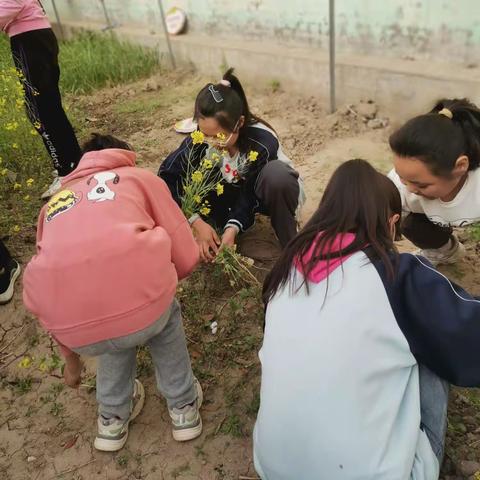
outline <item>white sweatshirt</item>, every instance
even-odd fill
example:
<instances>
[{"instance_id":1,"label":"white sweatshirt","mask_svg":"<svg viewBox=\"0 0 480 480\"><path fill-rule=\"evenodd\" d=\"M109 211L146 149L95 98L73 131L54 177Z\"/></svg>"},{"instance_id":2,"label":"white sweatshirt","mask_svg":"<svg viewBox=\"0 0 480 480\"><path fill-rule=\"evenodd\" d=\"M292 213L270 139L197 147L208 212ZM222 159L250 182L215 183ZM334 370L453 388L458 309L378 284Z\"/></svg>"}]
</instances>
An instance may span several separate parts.
<instances>
[{"instance_id":1,"label":"white sweatshirt","mask_svg":"<svg viewBox=\"0 0 480 480\"><path fill-rule=\"evenodd\" d=\"M461 190L453 200L449 202L444 202L439 199L431 200L408 191L407 187L403 184L395 170L391 170L388 176L396 185L401 195L402 201L402 207L405 214L412 213L418 213L425 214L431 222L443 226L449 226L460 227L478 222L480 222L480 168L469 172L467 179Z\"/></svg>"}]
</instances>

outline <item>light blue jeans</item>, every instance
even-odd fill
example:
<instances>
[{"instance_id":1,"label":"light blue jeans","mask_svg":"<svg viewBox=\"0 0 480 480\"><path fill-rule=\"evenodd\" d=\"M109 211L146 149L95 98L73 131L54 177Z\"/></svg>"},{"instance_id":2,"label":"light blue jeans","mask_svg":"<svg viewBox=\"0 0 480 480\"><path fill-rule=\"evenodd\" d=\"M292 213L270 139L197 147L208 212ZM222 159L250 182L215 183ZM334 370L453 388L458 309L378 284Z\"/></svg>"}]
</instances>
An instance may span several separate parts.
<instances>
[{"instance_id":1,"label":"light blue jeans","mask_svg":"<svg viewBox=\"0 0 480 480\"><path fill-rule=\"evenodd\" d=\"M183 328L180 306L175 299L168 309L158 320L148 327L130 335L120 337L73 349L77 354L97 357L97 401L99 405L99 414L106 418L119 417L122 421L129 418L136 374L136 350L138 346L147 345L150 351L155 369L158 390L166 398L169 409L180 408L195 401L197 395L193 380L193 376Z\"/></svg>"},{"instance_id":2,"label":"light blue jeans","mask_svg":"<svg viewBox=\"0 0 480 480\"><path fill-rule=\"evenodd\" d=\"M419 365L420 407L421 405L421 428L426 434L430 442L433 451L437 457L441 466L443 460L445 443L445 439L447 428L447 418L449 387L449 383L439 377L430 370L425 365Z\"/></svg>"}]
</instances>

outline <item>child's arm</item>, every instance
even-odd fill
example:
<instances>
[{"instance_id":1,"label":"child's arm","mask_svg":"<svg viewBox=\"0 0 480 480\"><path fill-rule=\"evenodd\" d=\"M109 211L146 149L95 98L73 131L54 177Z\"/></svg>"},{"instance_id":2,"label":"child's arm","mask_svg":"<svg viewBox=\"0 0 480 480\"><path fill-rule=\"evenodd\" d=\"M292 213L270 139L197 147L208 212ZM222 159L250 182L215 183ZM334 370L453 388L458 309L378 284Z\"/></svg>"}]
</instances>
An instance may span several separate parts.
<instances>
[{"instance_id":1,"label":"child's arm","mask_svg":"<svg viewBox=\"0 0 480 480\"><path fill-rule=\"evenodd\" d=\"M36 243L38 250L38 245L42 238L43 234L44 225L45 221L45 216L47 207L46 205L41 209L37 222Z\"/></svg>"},{"instance_id":2,"label":"child's arm","mask_svg":"<svg viewBox=\"0 0 480 480\"><path fill-rule=\"evenodd\" d=\"M2 0L0 7L0 29L5 30L6 26L17 16L24 6L24 2L19 0Z\"/></svg>"},{"instance_id":3,"label":"child's arm","mask_svg":"<svg viewBox=\"0 0 480 480\"><path fill-rule=\"evenodd\" d=\"M155 224L165 229L171 238L171 256L172 262L175 266L177 273L179 279L183 279L191 273L197 265L199 258L199 248L194 238L190 227L187 220L177 204L172 197L170 192L164 181L148 172L144 171L145 181L145 185L148 189L148 193L151 210L151 214Z\"/></svg>"},{"instance_id":4,"label":"child's arm","mask_svg":"<svg viewBox=\"0 0 480 480\"><path fill-rule=\"evenodd\" d=\"M65 358L65 363L63 375L64 375L64 381L66 385L72 388L76 388L80 385L81 379L82 370L84 365L80 357L77 353L72 352L67 356Z\"/></svg>"},{"instance_id":5,"label":"child's arm","mask_svg":"<svg viewBox=\"0 0 480 480\"><path fill-rule=\"evenodd\" d=\"M65 364L63 370L64 381L66 385L73 388L77 388L79 386L81 379L81 375L83 368L84 364L81 360L80 355L74 352L60 342L54 337L53 337L57 343L61 353L65 360Z\"/></svg>"},{"instance_id":6,"label":"child's arm","mask_svg":"<svg viewBox=\"0 0 480 480\"><path fill-rule=\"evenodd\" d=\"M480 387L480 302L461 288L451 282L442 274L433 268L423 257L403 253L400 257L400 263L395 283L384 282L390 302L399 326L408 341L411 351L419 363L425 365L442 378L456 385L470 387Z\"/></svg>"}]
</instances>

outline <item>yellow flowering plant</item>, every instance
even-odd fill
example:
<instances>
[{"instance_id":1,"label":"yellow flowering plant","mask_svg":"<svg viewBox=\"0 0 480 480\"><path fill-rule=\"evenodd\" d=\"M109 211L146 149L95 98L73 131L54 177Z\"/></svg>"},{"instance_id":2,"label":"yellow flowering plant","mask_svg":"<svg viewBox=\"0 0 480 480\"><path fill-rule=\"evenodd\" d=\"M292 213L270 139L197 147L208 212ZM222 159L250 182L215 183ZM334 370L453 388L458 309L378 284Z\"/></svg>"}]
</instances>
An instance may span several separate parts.
<instances>
[{"instance_id":1,"label":"yellow flowering plant","mask_svg":"<svg viewBox=\"0 0 480 480\"><path fill-rule=\"evenodd\" d=\"M220 170L215 167L219 164L220 156L214 152L200 162L194 162L194 150L196 145L203 144L205 139L204 135L201 131L196 131L191 134L192 142L192 146L189 152L186 165L185 176L183 183L183 194L181 198L182 209L187 219L196 214L208 216L211 211L211 207L207 199L208 195L212 192L216 192L218 196L223 194L223 185L220 183L222 178Z\"/></svg>"},{"instance_id":2,"label":"yellow flowering plant","mask_svg":"<svg viewBox=\"0 0 480 480\"><path fill-rule=\"evenodd\" d=\"M260 283L250 270L254 263L253 259L243 256L236 251L236 244L233 247L225 246L220 250L215 259L214 263L216 267L220 267L221 271L226 275L231 287L245 287L249 286L256 287L261 287Z\"/></svg>"},{"instance_id":3,"label":"yellow flowering plant","mask_svg":"<svg viewBox=\"0 0 480 480\"><path fill-rule=\"evenodd\" d=\"M24 226L34 227L41 201L39 195L42 189L51 182L51 161L48 157L40 137L35 128L42 128L38 120L34 128L27 117L26 109L32 115L34 110L25 103L24 88L33 89L26 81L22 73L13 67L8 66L2 58L0 62L0 207L0 236L7 235L13 233L17 234L24 231ZM29 192L24 192L28 188Z\"/></svg>"},{"instance_id":4,"label":"yellow flowering plant","mask_svg":"<svg viewBox=\"0 0 480 480\"><path fill-rule=\"evenodd\" d=\"M181 198L182 209L186 217L189 218L196 214L207 216L211 213L211 206L207 198L211 193L220 196L224 193L224 186L221 182L222 174L218 167L221 159L220 152L211 149L207 150L207 156L199 162L194 160L193 154L195 146L204 143L205 138L201 131L191 133L192 145L187 158L183 188L183 194ZM243 286L260 286L259 282L250 270L253 260L244 257L237 252L235 247L223 246L215 258L214 267L227 277L229 283L232 287ZM250 162L256 161L259 152L251 151L247 157ZM218 140L225 140L225 134L217 134Z\"/></svg>"},{"instance_id":5,"label":"yellow flowering plant","mask_svg":"<svg viewBox=\"0 0 480 480\"><path fill-rule=\"evenodd\" d=\"M22 358L18 364L18 367L22 369L29 369L34 367L44 373L50 373L57 369L63 370L64 364L63 360L55 353L45 356L37 360L36 358L30 355L27 355Z\"/></svg>"}]
</instances>

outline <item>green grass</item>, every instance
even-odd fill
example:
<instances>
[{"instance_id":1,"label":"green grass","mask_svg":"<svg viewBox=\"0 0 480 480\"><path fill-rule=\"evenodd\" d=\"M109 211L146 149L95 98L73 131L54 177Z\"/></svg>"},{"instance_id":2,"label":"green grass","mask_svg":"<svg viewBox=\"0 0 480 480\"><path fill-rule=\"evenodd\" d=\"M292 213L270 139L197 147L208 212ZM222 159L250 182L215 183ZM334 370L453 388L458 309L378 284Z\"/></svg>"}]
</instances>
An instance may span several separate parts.
<instances>
[{"instance_id":1,"label":"green grass","mask_svg":"<svg viewBox=\"0 0 480 480\"><path fill-rule=\"evenodd\" d=\"M85 33L72 40L61 43L60 48L61 80L61 86L64 92L85 94L101 87L127 83L152 74L158 67L158 54L153 50L124 42L109 34L99 34Z\"/></svg>"},{"instance_id":2,"label":"green grass","mask_svg":"<svg viewBox=\"0 0 480 480\"><path fill-rule=\"evenodd\" d=\"M0 238L9 238L15 254L28 239L32 239L38 213L42 205L40 195L51 182L52 163L39 136L35 131L26 116L21 83L13 68L8 39L2 36L0 40L0 232ZM133 81L151 74L158 68L158 57L157 52L120 41L110 34L91 34L87 33L60 44L61 89L63 93L72 94L64 99L64 103L76 105L74 95L90 93L99 88ZM78 127L83 113L74 108L67 112L74 127Z\"/></svg>"},{"instance_id":3,"label":"green grass","mask_svg":"<svg viewBox=\"0 0 480 480\"><path fill-rule=\"evenodd\" d=\"M122 454L118 456L117 456L116 460L118 465L123 468L125 468L128 466L129 458L127 454Z\"/></svg>"},{"instance_id":4,"label":"green grass","mask_svg":"<svg viewBox=\"0 0 480 480\"><path fill-rule=\"evenodd\" d=\"M63 404L59 402L53 402L53 403L49 411L50 414L56 417L62 414L65 408Z\"/></svg>"},{"instance_id":5,"label":"green grass","mask_svg":"<svg viewBox=\"0 0 480 480\"><path fill-rule=\"evenodd\" d=\"M24 378L17 378L11 382L10 381L11 386L15 389L15 392L19 395L23 395L31 391L32 387L32 378L30 377L26 377Z\"/></svg>"},{"instance_id":6,"label":"green grass","mask_svg":"<svg viewBox=\"0 0 480 480\"><path fill-rule=\"evenodd\" d=\"M471 240L475 242L480 242L480 224L477 223L467 227L467 231Z\"/></svg>"},{"instance_id":7,"label":"green grass","mask_svg":"<svg viewBox=\"0 0 480 480\"><path fill-rule=\"evenodd\" d=\"M241 420L238 415L234 414L228 417L227 417L222 426L220 430L223 434L230 435L233 437L239 438L244 435L243 430L243 425Z\"/></svg>"}]
</instances>

